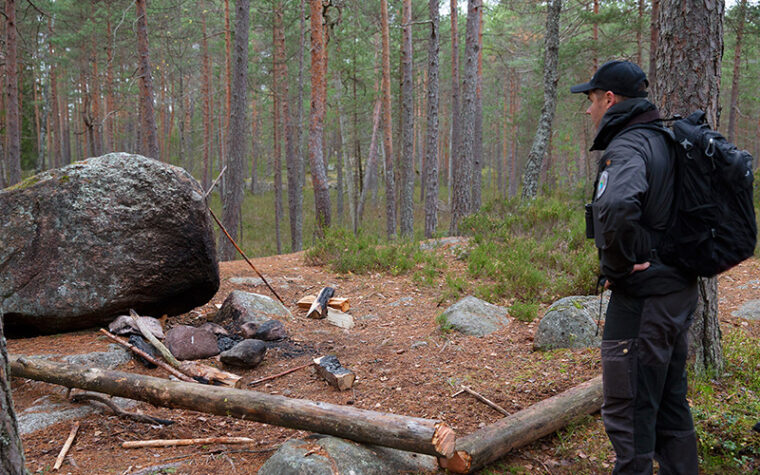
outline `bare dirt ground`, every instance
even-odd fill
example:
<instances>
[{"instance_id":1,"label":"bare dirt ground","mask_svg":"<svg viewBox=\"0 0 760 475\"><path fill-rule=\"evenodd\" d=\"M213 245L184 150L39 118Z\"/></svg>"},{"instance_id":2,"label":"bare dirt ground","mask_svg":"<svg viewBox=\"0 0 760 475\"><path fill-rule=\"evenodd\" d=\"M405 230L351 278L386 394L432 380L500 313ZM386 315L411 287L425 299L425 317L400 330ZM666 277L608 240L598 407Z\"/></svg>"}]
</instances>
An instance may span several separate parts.
<instances>
[{"instance_id":1,"label":"bare dirt ground","mask_svg":"<svg viewBox=\"0 0 760 475\"><path fill-rule=\"evenodd\" d=\"M412 416L444 420L461 436L501 419L502 415L466 394L450 397L464 383L512 413L601 374L598 349L537 353L532 350L533 334L539 320L529 323L515 320L505 329L483 338L441 332L434 320L453 301L441 301L444 287L416 286L408 276L336 274L325 268L306 265L301 253L252 260L289 306L295 318L285 323L290 336L282 350L270 349L263 363L253 371L228 368L244 377L244 388L249 381L302 365L319 355L334 354L359 376L353 390L338 392L307 368L254 387L257 391ZM141 424L106 414L93 414L83 420L76 440L60 474L127 474L167 464L180 464L168 473L187 474L254 473L285 440L307 436L304 432L190 411L170 410L139 402L138 409L147 414L176 421L172 426ZM533 443L486 469L486 473L595 473L610 466L614 457L607 441L595 441L596 449L586 449L588 441L553 435ZM738 328L760 337L760 322L737 319L730 314L746 301L760 299L760 261L752 259L719 277L721 325ZM74 333L8 341L10 354L69 354L105 350L110 342L93 330ZM336 296L349 298L357 325L351 330L342 330L322 320L307 319L294 303L305 294L315 294L325 285L336 287ZM73 424L66 422L22 437L29 469L35 473L48 473ZM168 328L179 323L202 324L233 289L271 295L265 286L232 285L230 277L257 277L243 260L220 265L222 286L212 301L195 311L166 320ZM121 442L131 440L210 437L215 436L247 436L258 442L247 446L214 445L176 448L122 449ZM18 413L43 396L65 399L67 389L57 386L13 377L13 395ZM447 271L467 275L463 262L454 259L452 250L444 248L438 251L447 264ZM166 377L161 369L147 370L131 361L118 369ZM591 433L601 427L598 414L593 416ZM211 358L205 363L222 366Z\"/></svg>"}]
</instances>

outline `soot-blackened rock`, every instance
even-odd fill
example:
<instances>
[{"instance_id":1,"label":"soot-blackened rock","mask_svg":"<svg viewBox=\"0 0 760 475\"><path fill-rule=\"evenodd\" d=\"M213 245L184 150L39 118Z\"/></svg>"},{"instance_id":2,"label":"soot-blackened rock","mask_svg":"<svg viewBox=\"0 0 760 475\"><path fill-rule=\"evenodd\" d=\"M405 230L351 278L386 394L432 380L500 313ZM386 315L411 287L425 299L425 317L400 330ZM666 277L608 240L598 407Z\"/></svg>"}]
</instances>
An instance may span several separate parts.
<instances>
[{"instance_id":1,"label":"soot-blackened rock","mask_svg":"<svg viewBox=\"0 0 760 475\"><path fill-rule=\"evenodd\" d=\"M155 348L150 344L141 336L136 335L132 334L129 338L129 343L139 349L143 351L155 359L160 359ZM134 358L144 366L149 369L153 369L157 367L154 363L151 362L139 355L134 354Z\"/></svg>"}]
</instances>

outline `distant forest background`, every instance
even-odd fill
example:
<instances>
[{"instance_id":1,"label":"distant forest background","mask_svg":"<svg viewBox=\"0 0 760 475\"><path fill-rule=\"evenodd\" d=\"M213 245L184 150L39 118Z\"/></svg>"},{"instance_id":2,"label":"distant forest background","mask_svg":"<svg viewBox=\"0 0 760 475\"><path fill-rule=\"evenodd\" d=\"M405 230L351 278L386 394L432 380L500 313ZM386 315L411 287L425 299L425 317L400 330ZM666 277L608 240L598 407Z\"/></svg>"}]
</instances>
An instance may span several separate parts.
<instances>
[{"instance_id":1,"label":"distant forest background","mask_svg":"<svg viewBox=\"0 0 760 475\"><path fill-rule=\"evenodd\" d=\"M0 112L2 136L0 187L7 187L34 173L113 151L139 153L188 169L207 189L223 167L229 165L211 206L223 209L224 223L238 237L249 214L273 216L270 226L252 231L267 234L276 245L255 250L254 254L300 250L307 240L339 225L357 232L371 222L379 235L417 237L459 233L458 221L491 200L575 188L592 181L597 169L589 149L595 131L584 114L587 98L568 93L571 85L588 80L597 66L610 59L628 59L641 65L651 80L670 71L658 70L651 54L660 34L689 35L690 31L658 31L659 1L553 0L549 1L297 0L5 0L0 65L4 90ZM739 146L760 157L760 54L760 5L741 0L726 3L723 42L719 129ZM558 47L555 61L546 47L554 39ZM219 241L222 259L236 256ZM543 119L550 104L556 110L547 125ZM18 115L7 105L17 100Z\"/></svg>"}]
</instances>

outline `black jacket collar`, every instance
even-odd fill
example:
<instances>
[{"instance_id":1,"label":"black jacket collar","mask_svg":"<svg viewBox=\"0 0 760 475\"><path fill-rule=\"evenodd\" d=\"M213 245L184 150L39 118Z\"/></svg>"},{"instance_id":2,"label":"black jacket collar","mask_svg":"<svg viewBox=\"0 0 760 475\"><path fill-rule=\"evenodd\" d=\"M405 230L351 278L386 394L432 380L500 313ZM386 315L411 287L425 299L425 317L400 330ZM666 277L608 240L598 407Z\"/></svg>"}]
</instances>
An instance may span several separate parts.
<instances>
[{"instance_id":1,"label":"black jacket collar","mask_svg":"<svg viewBox=\"0 0 760 475\"><path fill-rule=\"evenodd\" d=\"M644 98L637 98L633 99L629 99L614 105L607 111L603 117L598 131L593 144L590 150L604 150L615 137L628 126L638 123L643 123L656 121L660 119L659 112L654 104Z\"/></svg>"}]
</instances>

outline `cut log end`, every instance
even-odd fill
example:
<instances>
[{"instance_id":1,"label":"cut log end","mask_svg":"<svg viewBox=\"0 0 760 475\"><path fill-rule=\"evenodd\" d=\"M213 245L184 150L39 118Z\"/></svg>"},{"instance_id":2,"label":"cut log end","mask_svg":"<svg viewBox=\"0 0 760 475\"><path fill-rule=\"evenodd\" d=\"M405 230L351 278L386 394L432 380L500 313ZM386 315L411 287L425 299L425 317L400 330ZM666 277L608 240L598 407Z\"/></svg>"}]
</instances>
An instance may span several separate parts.
<instances>
[{"instance_id":1,"label":"cut log end","mask_svg":"<svg viewBox=\"0 0 760 475\"><path fill-rule=\"evenodd\" d=\"M456 441L456 436L454 430L444 423L440 422L435 425L434 435L433 433L432 443L438 453L439 453L446 457L450 457L454 454Z\"/></svg>"},{"instance_id":2,"label":"cut log end","mask_svg":"<svg viewBox=\"0 0 760 475\"><path fill-rule=\"evenodd\" d=\"M453 455L447 458L439 457L438 462L440 467L454 473L468 473L471 471L472 461L472 457L467 452L461 451L456 451Z\"/></svg>"}]
</instances>

